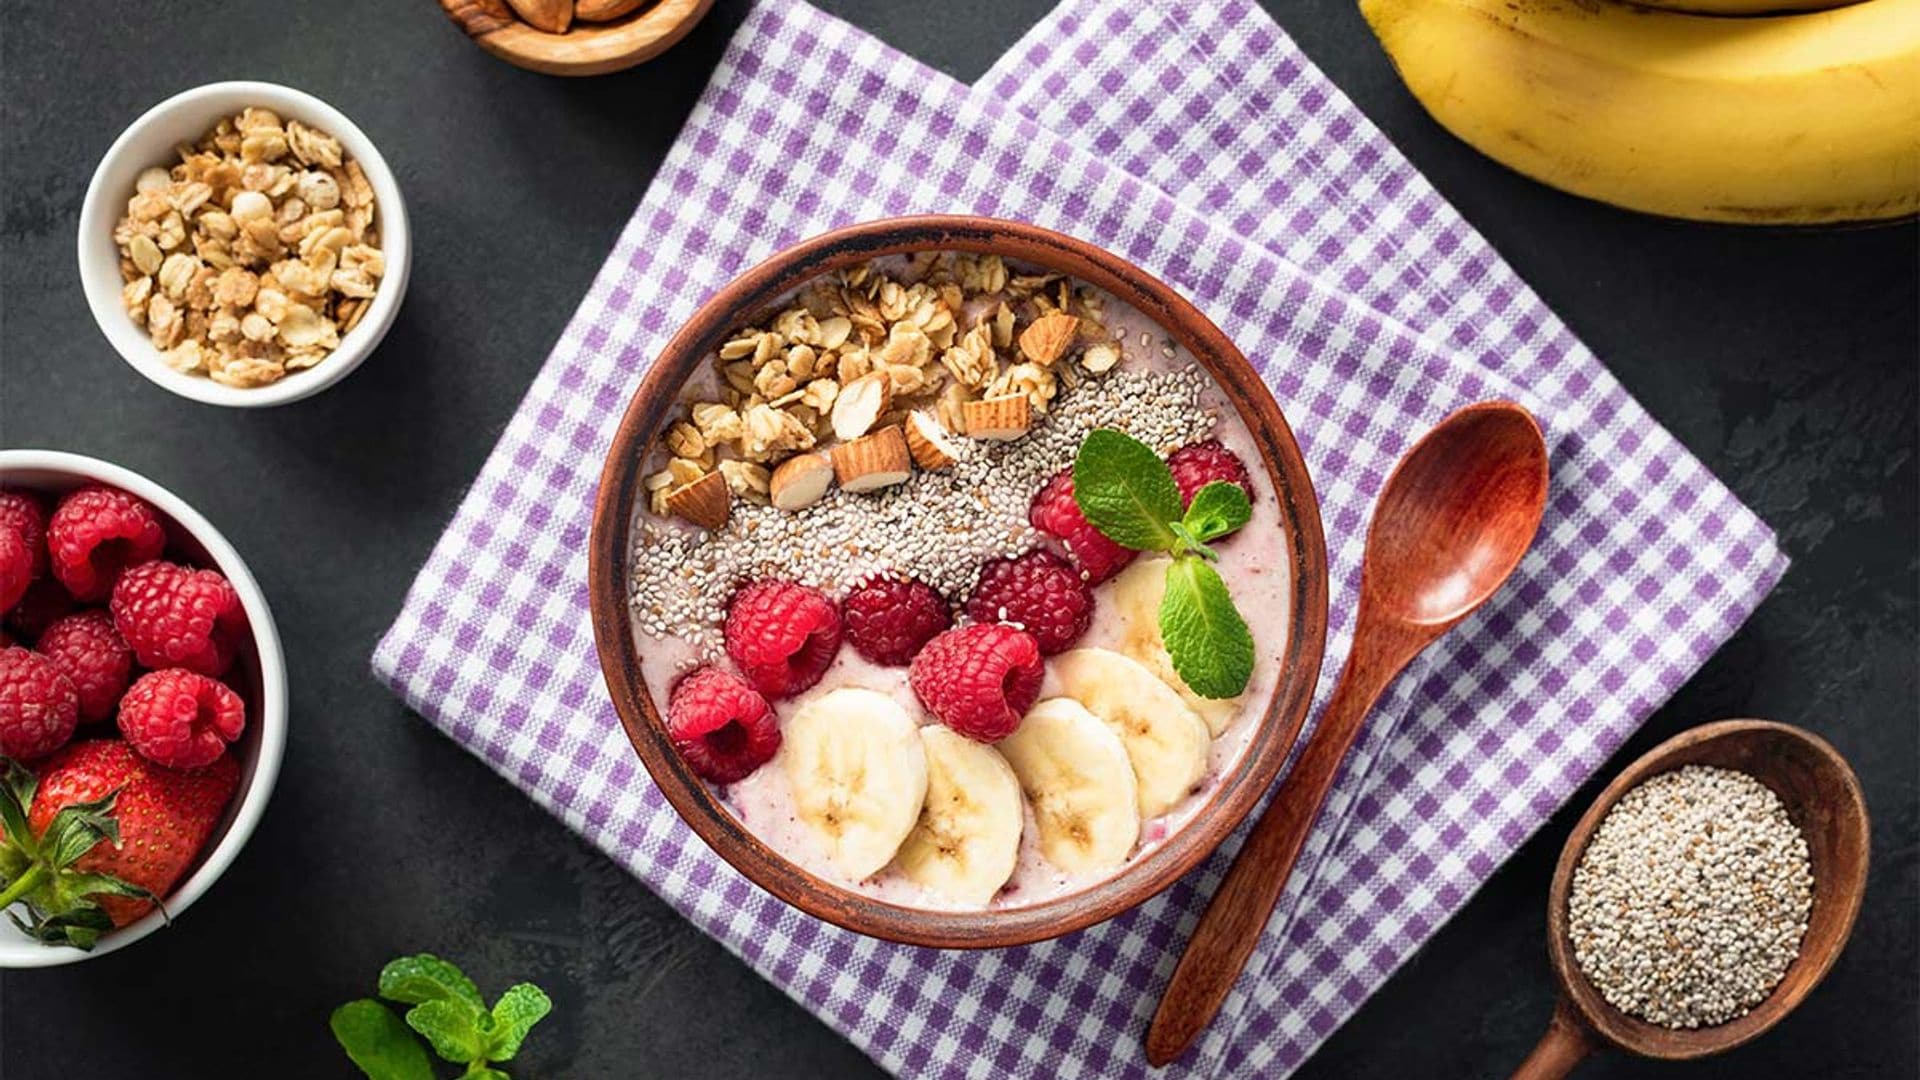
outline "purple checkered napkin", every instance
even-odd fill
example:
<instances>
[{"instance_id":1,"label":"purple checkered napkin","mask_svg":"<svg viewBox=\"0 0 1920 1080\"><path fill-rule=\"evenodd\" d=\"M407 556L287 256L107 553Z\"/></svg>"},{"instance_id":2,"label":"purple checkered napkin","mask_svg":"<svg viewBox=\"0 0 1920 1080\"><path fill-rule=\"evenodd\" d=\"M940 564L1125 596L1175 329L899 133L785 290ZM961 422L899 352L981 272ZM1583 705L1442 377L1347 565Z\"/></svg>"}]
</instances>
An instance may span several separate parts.
<instances>
[{"instance_id":1,"label":"purple checkered napkin","mask_svg":"<svg viewBox=\"0 0 1920 1080\"><path fill-rule=\"evenodd\" d=\"M778 248L838 224L915 211L975 212L1029 220L1092 240L1142 265L1194 300L1256 361L1297 432L1315 479L1329 539L1333 605L1325 687L1348 649L1361 539L1372 499L1399 452L1447 412L1474 399L1516 397L1540 416L1554 451L1555 499L1534 550L1505 594L1417 662L1378 708L1247 977L1193 1055L1161 1075L1286 1074L1365 999L1743 620L1785 567L1769 532L1638 407L1482 241L1257 9L1068 0L974 91L795 0L765 0L745 21L659 174L418 579L373 661L378 674L414 706L892 1072L917 1077L1146 1077L1139 1037L1178 949L1241 838L1166 893L1123 917L1056 942L985 953L921 951L848 934L796 912L740 878L685 828L637 763L605 695L589 630L584 550L599 463L645 366L706 295Z\"/></svg>"}]
</instances>

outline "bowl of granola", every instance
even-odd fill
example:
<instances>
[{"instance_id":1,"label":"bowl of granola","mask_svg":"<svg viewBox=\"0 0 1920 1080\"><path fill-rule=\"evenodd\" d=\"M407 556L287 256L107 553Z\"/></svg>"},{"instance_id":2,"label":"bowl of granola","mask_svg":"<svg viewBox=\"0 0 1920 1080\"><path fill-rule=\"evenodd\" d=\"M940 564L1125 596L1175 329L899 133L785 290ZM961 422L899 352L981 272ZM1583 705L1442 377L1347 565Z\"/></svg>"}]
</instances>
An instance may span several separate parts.
<instances>
[{"instance_id":1,"label":"bowl of granola","mask_svg":"<svg viewBox=\"0 0 1920 1080\"><path fill-rule=\"evenodd\" d=\"M1115 916L1166 888L1218 846L1275 779L1305 720L1324 647L1328 576L1317 504L1304 462L1280 410L1252 365L1200 311L1150 274L1093 245L1025 223L929 215L859 224L796 244L743 274L702 306L657 358L625 412L602 472L588 556L595 638L611 698L639 757L685 822L747 878L801 910L857 932L928 947L1003 947L1057 936Z\"/></svg>"},{"instance_id":2,"label":"bowl of granola","mask_svg":"<svg viewBox=\"0 0 1920 1080\"><path fill-rule=\"evenodd\" d=\"M175 394L210 404L245 407L278 405L308 397L343 378L376 347L395 317L406 288L411 255L406 211L394 175L369 138L341 112L301 91L266 82L220 82L187 90L149 109L119 136L96 169L83 202L77 241L79 269L90 308L104 336L136 371Z\"/></svg>"}]
</instances>

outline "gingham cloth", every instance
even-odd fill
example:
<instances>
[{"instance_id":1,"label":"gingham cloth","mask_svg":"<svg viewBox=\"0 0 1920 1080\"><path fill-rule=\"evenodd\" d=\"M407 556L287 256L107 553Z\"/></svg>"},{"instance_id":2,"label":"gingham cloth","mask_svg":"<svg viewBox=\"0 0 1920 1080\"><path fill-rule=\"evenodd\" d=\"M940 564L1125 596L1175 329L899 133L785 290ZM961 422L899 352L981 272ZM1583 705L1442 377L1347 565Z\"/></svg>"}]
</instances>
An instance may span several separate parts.
<instances>
[{"instance_id":1,"label":"gingham cloth","mask_svg":"<svg viewBox=\"0 0 1920 1080\"><path fill-rule=\"evenodd\" d=\"M889 1070L912 1077L1131 1077L1148 1075L1139 1040L1179 948L1241 838L1164 894L1116 920L1052 943L980 954L921 950L860 938L800 914L746 882L689 832L639 767L605 692L590 636L584 550L598 469L624 406L655 353L701 300L743 269L796 240L840 224L907 212L974 212L1028 220L1091 240L1144 266L1195 301L1257 362L1298 435L1323 504L1333 597L1322 701L1348 649L1365 521L1382 480L1406 445L1467 401L1510 396L1536 411L1552 445L1554 497L1533 552L1498 600L1419 659L1377 708L1246 976L1196 1050L1162 1076L1285 1075L1353 1012L1746 617L1786 568L1771 533L1645 412L1394 149L1257 8L1152 0L1066 0L974 89L957 83L797 0L766 0L747 17L669 156L377 649L374 668L404 699Z\"/></svg>"}]
</instances>

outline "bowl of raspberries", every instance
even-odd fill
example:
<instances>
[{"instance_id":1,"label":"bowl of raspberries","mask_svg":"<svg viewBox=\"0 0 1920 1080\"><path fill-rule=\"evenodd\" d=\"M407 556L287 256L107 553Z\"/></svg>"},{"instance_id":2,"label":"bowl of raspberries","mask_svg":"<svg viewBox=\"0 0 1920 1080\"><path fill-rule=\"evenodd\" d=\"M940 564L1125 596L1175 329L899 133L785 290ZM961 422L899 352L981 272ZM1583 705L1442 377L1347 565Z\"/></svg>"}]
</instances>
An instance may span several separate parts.
<instances>
[{"instance_id":1,"label":"bowl of raspberries","mask_svg":"<svg viewBox=\"0 0 1920 1080\"><path fill-rule=\"evenodd\" d=\"M81 455L39 450L0 450L0 905L9 920L0 930L0 969L64 964L111 951L138 940L177 917L215 881L246 843L274 786L286 736L285 666L271 612L246 565L218 531L178 497L137 473Z\"/></svg>"}]
</instances>

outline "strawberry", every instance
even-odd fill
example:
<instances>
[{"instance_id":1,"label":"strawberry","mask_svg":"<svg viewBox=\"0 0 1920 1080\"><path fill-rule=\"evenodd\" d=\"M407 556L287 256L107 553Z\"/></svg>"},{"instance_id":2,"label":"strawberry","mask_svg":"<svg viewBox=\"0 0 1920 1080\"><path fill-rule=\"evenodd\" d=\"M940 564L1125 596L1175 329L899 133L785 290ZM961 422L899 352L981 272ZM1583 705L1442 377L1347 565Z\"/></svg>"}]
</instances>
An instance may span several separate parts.
<instances>
[{"instance_id":1,"label":"strawberry","mask_svg":"<svg viewBox=\"0 0 1920 1080\"><path fill-rule=\"evenodd\" d=\"M181 770L154 765L120 740L91 740L73 743L41 765L38 777L21 765L4 759L5 783L0 788L0 816L7 836L0 844L0 908L22 900L28 909L22 927L41 941L89 949L101 933L142 916L163 898L198 856L238 785L238 762L228 753L201 769Z\"/></svg>"}]
</instances>

